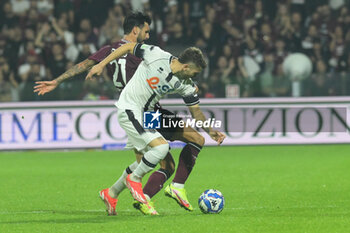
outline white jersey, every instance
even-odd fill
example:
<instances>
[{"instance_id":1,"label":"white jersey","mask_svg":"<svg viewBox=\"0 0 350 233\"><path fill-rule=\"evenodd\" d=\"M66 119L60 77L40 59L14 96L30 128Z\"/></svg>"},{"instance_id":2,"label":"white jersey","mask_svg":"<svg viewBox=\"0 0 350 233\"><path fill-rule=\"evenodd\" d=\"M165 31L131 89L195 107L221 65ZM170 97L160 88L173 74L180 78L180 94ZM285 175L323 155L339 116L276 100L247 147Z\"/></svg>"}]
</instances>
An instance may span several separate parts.
<instances>
[{"instance_id":1,"label":"white jersey","mask_svg":"<svg viewBox=\"0 0 350 233\"><path fill-rule=\"evenodd\" d=\"M181 80L172 74L170 66L171 61L174 57L169 53L164 51L158 47L144 44L136 44L133 54L143 59L133 76L122 91L118 101L114 104L120 109L129 109L139 111L153 111L156 103L167 94L172 93L177 93L181 95L188 106L198 104L199 101L195 86L191 79L185 80Z\"/></svg>"}]
</instances>

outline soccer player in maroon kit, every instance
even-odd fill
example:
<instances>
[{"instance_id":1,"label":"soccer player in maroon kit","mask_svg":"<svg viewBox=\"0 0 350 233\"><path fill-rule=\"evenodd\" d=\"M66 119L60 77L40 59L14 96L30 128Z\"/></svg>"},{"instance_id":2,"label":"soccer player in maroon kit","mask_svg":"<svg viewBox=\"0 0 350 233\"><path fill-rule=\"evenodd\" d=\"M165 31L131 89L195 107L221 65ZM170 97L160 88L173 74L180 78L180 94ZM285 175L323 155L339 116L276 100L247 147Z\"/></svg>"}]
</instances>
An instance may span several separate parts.
<instances>
[{"instance_id":1,"label":"soccer player in maroon kit","mask_svg":"<svg viewBox=\"0 0 350 233\"><path fill-rule=\"evenodd\" d=\"M149 27L151 20L148 16L141 13L133 13L125 18L123 25L124 31L124 36L122 40L110 45L105 46L85 60L68 70L57 78L51 81L43 81L37 82L34 91L40 96L53 90L65 80L87 71L93 66L101 61L117 48L126 43L131 42L136 42L141 43L149 38ZM184 188L184 184L192 170L199 152L204 144L204 137L191 127L184 128L160 129L159 132L168 140L178 140L187 143L180 154L178 167L172 183L166 187L165 194L178 202L180 206L189 211L193 210L192 206L189 202ZM107 67L108 73L113 79L113 83L118 89L122 90L133 75L142 60L131 54L125 56L111 62ZM160 164L160 169L152 173L143 189L145 196L150 199L159 192L168 178L173 174L175 165L172 155L169 152L166 157ZM137 166L143 155L139 152L135 150L136 157L137 161L126 168L122 175L115 184L108 188L101 191L100 195L106 206L109 215L116 215L116 210L117 198L121 191L125 189L124 181L127 175L131 173ZM153 205L150 207L136 201L133 206L145 214L150 214L154 213ZM159 106L160 111L169 115L173 115L168 111Z\"/></svg>"}]
</instances>

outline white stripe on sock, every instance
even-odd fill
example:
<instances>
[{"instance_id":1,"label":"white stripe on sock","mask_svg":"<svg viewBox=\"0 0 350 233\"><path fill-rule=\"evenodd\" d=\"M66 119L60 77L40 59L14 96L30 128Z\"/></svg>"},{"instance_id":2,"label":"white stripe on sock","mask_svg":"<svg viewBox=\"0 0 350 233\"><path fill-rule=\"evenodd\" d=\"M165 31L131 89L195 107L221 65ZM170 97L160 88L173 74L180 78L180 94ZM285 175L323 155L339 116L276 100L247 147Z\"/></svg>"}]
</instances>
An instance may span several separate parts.
<instances>
[{"instance_id":1,"label":"white stripe on sock","mask_svg":"<svg viewBox=\"0 0 350 233\"><path fill-rule=\"evenodd\" d=\"M175 188L179 188L180 189L184 188L184 184L183 184L172 182L172 184Z\"/></svg>"},{"instance_id":2,"label":"white stripe on sock","mask_svg":"<svg viewBox=\"0 0 350 233\"><path fill-rule=\"evenodd\" d=\"M196 145L190 142L187 144L189 144L194 147L200 151L202 149L200 148Z\"/></svg>"},{"instance_id":3,"label":"white stripe on sock","mask_svg":"<svg viewBox=\"0 0 350 233\"><path fill-rule=\"evenodd\" d=\"M167 174L161 171L157 170L156 172L162 173L165 177L167 179L168 179L167 175L165 175Z\"/></svg>"}]
</instances>

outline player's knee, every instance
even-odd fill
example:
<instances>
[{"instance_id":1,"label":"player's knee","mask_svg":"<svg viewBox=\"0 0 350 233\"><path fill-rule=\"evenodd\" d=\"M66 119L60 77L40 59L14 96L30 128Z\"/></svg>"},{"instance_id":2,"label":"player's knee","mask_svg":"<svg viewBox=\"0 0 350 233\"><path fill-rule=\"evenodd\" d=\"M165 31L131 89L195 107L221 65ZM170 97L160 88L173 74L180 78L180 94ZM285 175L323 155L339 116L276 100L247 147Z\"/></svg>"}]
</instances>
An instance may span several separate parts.
<instances>
[{"instance_id":1,"label":"player's knee","mask_svg":"<svg viewBox=\"0 0 350 233\"><path fill-rule=\"evenodd\" d=\"M164 159L169 151L169 145L168 143L166 144L162 144L154 147L151 149L157 152L154 154L159 155L159 158L157 158L161 160Z\"/></svg>"},{"instance_id":2,"label":"player's knee","mask_svg":"<svg viewBox=\"0 0 350 233\"><path fill-rule=\"evenodd\" d=\"M205 143L205 139L201 134L194 130L191 132L185 132L182 136L182 140L184 140L186 142L191 142L196 144L200 146L203 146Z\"/></svg>"},{"instance_id":3,"label":"player's knee","mask_svg":"<svg viewBox=\"0 0 350 233\"><path fill-rule=\"evenodd\" d=\"M172 175L175 171L175 164L173 163L174 164L169 164L166 166L161 166L160 168L167 171L168 175L168 178L172 176Z\"/></svg>"},{"instance_id":4,"label":"player's knee","mask_svg":"<svg viewBox=\"0 0 350 233\"><path fill-rule=\"evenodd\" d=\"M164 154L165 154L164 158L166 156L169 151L170 148L168 143L165 144L162 144L156 147L160 148L159 149L159 151L160 151Z\"/></svg>"},{"instance_id":5,"label":"player's knee","mask_svg":"<svg viewBox=\"0 0 350 233\"><path fill-rule=\"evenodd\" d=\"M169 151L167 155L160 163L160 168L167 171L168 172L170 176L169 177L174 173L175 169L175 162L170 152Z\"/></svg>"},{"instance_id":6,"label":"player's knee","mask_svg":"<svg viewBox=\"0 0 350 233\"><path fill-rule=\"evenodd\" d=\"M161 168L168 171L170 174L173 174L175 170L175 162L173 161L165 163L161 163L160 168Z\"/></svg>"}]
</instances>

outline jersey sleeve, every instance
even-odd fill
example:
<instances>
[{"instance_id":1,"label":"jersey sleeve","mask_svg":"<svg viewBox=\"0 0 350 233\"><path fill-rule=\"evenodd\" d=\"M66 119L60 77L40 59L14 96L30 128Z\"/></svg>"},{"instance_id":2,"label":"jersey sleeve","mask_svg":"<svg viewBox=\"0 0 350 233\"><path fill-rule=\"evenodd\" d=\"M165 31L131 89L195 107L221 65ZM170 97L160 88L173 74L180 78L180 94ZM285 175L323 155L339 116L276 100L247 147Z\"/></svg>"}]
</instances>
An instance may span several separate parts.
<instances>
[{"instance_id":1,"label":"jersey sleeve","mask_svg":"<svg viewBox=\"0 0 350 233\"><path fill-rule=\"evenodd\" d=\"M187 106L190 106L195 105L200 103L199 98L196 90L196 86L195 85L191 79L189 79L181 84L177 89L177 91L182 97L184 101ZM177 86L180 84L176 84L175 82L175 86Z\"/></svg>"},{"instance_id":2,"label":"jersey sleeve","mask_svg":"<svg viewBox=\"0 0 350 233\"><path fill-rule=\"evenodd\" d=\"M91 60L95 61L99 63L100 62L110 54L112 50L112 47L109 45L103 47L102 48L88 57L89 60Z\"/></svg>"},{"instance_id":3,"label":"jersey sleeve","mask_svg":"<svg viewBox=\"0 0 350 233\"><path fill-rule=\"evenodd\" d=\"M142 59L143 59L146 64L149 64L157 60L162 59L169 59L169 62L172 56L170 53L166 52L157 46L144 44L139 44L138 42L135 47L133 53L136 56Z\"/></svg>"}]
</instances>

